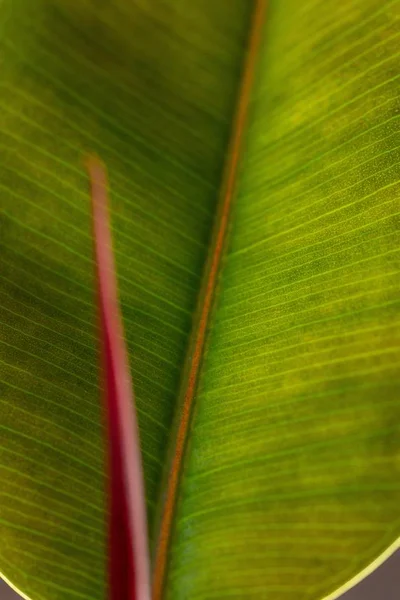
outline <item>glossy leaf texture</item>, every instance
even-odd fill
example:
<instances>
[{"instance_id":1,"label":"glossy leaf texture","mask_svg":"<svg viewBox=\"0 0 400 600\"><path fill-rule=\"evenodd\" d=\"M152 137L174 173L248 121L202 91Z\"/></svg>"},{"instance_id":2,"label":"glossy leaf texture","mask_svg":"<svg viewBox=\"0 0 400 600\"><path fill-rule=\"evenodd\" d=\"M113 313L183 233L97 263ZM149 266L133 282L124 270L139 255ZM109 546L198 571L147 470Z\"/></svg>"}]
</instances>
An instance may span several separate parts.
<instances>
[{"instance_id":1,"label":"glossy leaf texture","mask_svg":"<svg viewBox=\"0 0 400 600\"><path fill-rule=\"evenodd\" d=\"M231 232L220 280L182 482L169 576L169 599L249 598L283 600L315 600L329 596L398 541L400 526L400 280L399 217L400 213L399 42L399 2L300 2L288 0L270 4L239 184L232 217Z\"/></svg>"},{"instance_id":2,"label":"glossy leaf texture","mask_svg":"<svg viewBox=\"0 0 400 600\"><path fill-rule=\"evenodd\" d=\"M279 600L320 600L348 581L398 539L400 515L399 452L400 395L398 102L400 2L393 0L270 0L226 247L216 293L171 534L164 596L172 600L216 598L272 598ZM159 0L156 10L150 0L95 2L88 0L3 0L0 11L2 195L0 266L1 337L0 570L33 600L104 597L104 523L103 464L97 376L89 209L81 156L86 149L102 155L110 173L113 230L123 313L137 399L152 543L157 541L156 507L165 500L161 480L171 428L190 331L218 195L254 2L246 0Z\"/></svg>"}]
</instances>

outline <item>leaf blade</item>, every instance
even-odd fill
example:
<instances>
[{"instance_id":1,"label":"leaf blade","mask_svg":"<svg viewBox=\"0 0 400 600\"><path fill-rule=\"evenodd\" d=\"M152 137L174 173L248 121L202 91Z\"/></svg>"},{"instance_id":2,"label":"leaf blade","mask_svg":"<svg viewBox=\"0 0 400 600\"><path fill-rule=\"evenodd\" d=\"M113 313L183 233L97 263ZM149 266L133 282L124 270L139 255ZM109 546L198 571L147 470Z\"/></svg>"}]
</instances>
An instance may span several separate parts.
<instances>
[{"instance_id":1,"label":"leaf blade","mask_svg":"<svg viewBox=\"0 0 400 600\"><path fill-rule=\"evenodd\" d=\"M399 443L399 287L398 148L399 132L396 114L396 80L399 3L329 3L302 4L289 2L270 4L257 87L253 97L252 114L231 225L231 235L220 279L220 292L210 330L177 513L168 584L168 598L240 597L314 600L334 596L381 554L398 547L400 527L398 469Z\"/></svg>"},{"instance_id":2,"label":"leaf blade","mask_svg":"<svg viewBox=\"0 0 400 600\"><path fill-rule=\"evenodd\" d=\"M0 503L1 535L0 562L6 576L32 597L102 597L105 559L102 433L98 399L96 337L92 334L94 318L90 216L87 204L87 180L81 166L81 154L91 149L103 157L110 170L115 250L125 328L132 365L141 434L150 527L156 506L164 453L201 270L204 260L232 108L247 20L247 2L238 2L233 12L229 3L195 2L189 11L174 2L162 2L155 14L149 3L116 1L100 9L91 2L38 1L34 4L22 0L1 3L0 20L7 25L1 41L2 79L0 142L3 153L1 233L1 302L6 321L1 338L17 349L1 344L2 424L32 436L31 443L17 433L2 433L0 467L8 495ZM95 467L94 472L75 460L79 456ZM49 454L38 439L52 444L55 450ZM53 556L60 560L60 569L54 571ZM11 501L24 488L25 498Z\"/></svg>"}]
</instances>

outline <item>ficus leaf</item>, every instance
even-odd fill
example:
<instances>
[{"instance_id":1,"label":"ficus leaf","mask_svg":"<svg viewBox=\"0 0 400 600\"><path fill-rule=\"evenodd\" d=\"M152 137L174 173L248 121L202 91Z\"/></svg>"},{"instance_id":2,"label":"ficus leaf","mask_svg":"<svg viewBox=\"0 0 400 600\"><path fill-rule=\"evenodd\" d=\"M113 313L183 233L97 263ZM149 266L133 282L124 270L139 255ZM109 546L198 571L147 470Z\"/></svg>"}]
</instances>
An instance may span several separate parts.
<instances>
[{"instance_id":1,"label":"ficus leaf","mask_svg":"<svg viewBox=\"0 0 400 600\"><path fill-rule=\"evenodd\" d=\"M254 37L253 26L265 3L246 0L134 1L4 0L0 7L2 78L0 121L2 163L0 187L2 194L0 269L1 332L0 570L32 600L105 597L105 536L104 457L99 394L90 216L81 157L87 150L100 154L109 170L113 234L122 313L136 394L148 513L155 598L273 598L277 600L319 600L333 597L398 546L400 517L399 448L400 397L398 108L400 3L395 0L271 0L260 23L260 45L254 56L255 75L248 100L224 235L188 414L182 419L209 275L221 222L226 174L232 166L232 149ZM174 487L170 471L178 464Z\"/></svg>"}]
</instances>

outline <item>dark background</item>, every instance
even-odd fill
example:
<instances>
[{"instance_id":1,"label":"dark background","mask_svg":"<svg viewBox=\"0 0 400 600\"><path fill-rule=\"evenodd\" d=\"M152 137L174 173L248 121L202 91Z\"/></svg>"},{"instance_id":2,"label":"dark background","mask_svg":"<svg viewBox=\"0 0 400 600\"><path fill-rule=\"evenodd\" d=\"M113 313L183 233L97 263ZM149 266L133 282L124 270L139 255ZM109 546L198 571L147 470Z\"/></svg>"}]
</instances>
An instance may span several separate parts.
<instances>
[{"instance_id":1,"label":"dark background","mask_svg":"<svg viewBox=\"0 0 400 600\"><path fill-rule=\"evenodd\" d=\"M343 595L341 600L399 600L400 596L400 551L398 551L372 574L350 591ZM14 593L4 582L0 581L0 600L18 600L19 596Z\"/></svg>"}]
</instances>

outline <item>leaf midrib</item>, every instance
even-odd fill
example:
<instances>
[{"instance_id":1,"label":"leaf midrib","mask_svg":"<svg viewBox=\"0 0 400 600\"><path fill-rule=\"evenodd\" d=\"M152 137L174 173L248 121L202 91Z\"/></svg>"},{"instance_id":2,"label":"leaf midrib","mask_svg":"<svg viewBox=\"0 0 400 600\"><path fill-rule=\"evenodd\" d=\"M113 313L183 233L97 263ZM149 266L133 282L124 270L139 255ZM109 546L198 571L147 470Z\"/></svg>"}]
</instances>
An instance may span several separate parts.
<instances>
[{"instance_id":1,"label":"leaf midrib","mask_svg":"<svg viewBox=\"0 0 400 600\"><path fill-rule=\"evenodd\" d=\"M231 135L227 150L227 157L222 175L219 200L217 206L215 220L200 288L197 308L183 368L183 375L178 398L178 411L174 433L171 443L171 459L167 466L167 475L164 498L161 508L161 517L158 525L153 572L152 600L162 600L167 567L167 559L181 472L183 466L189 426L193 412L196 390L200 374L205 340L215 296L215 291L226 241L230 215L241 155L250 99L261 40L267 4L267 0L255 0L250 26L246 54L244 60L235 114L232 124Z\"/></svg>"}]
</instances>

